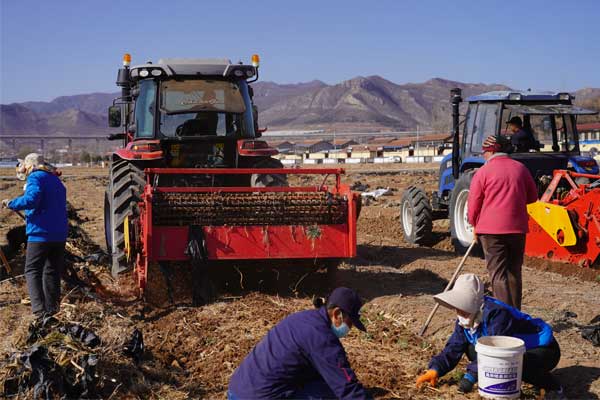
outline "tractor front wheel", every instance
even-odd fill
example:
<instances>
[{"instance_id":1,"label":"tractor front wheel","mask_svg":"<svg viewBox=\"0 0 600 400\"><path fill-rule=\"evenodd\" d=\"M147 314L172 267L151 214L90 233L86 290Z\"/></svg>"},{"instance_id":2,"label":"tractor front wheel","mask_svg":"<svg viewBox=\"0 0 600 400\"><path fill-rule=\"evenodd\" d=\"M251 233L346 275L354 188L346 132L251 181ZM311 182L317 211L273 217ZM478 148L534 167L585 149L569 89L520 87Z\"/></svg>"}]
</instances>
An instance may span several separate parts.
<instances>
[{"instance_id":1,"label":"tractor front wheel","mask_svg":"<svg viewBox=\"0 0 600 400\"><path fill-rule=\"evenodd\" d=\"M428 198L425 192L420 188L414 186L410 186L404 191L401 204L401 218L404 235L406 241L412 244L423 245L431 243L432 237L432 209Z\"/></svg>"}]
</instances>

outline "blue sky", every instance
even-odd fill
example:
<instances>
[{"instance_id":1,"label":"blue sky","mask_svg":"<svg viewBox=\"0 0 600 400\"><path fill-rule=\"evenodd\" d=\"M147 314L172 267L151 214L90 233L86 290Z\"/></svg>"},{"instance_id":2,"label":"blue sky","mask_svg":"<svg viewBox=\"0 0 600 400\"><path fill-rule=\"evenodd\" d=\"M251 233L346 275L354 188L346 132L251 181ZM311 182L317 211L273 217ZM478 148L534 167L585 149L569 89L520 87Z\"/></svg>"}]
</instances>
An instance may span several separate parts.
<instances>
[{"instance_id":1,"label":"blue sky","mask_svg":"<svg viewBox=\"0 0 600 400\"><path fill-rule=\"evenodd\" d=\"M34 100L49 100L58 96L82 93L117 91L114 83L123 52L131 52L134 64L163 57L226 57L248 61L252 52L261 54L261 79L284 83L321 79L330 84L361 75L380 75L397 83L420 82L436 77L468 82L503 83L516 88L571 90L587 87L600 87L600 1L426 1L376 0L364 1L310 0L300 1L201 1L132 1L0 0L0 103Z\"/></svg>"}]
</instances>

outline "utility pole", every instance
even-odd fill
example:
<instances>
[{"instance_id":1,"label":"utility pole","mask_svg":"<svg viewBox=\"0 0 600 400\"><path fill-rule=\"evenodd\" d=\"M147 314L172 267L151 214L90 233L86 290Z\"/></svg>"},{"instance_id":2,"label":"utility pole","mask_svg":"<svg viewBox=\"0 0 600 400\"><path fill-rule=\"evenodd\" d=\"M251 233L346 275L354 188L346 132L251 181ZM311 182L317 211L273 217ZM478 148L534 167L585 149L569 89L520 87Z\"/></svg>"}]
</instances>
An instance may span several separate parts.
<instances>
[{"instance_id":1,"label":"utility pole","mask_svg":"<svg viewBox=\"0 0 600 400\"><path fill-rule=\"evenodd\" d=\"M417 124L417 133L416 131L417 137L415 153L417 157L417 160L419 160L419 128L419 124Z\"/></svg>"}]
</instances>

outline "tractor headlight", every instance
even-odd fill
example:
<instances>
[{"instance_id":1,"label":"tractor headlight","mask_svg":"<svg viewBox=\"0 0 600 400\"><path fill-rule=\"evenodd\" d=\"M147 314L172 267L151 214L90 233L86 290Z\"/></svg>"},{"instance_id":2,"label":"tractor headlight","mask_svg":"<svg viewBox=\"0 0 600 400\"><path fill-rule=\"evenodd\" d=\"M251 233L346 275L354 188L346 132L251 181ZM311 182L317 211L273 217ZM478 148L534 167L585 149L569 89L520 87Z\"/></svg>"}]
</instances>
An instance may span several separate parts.
<instances>
[{"instance_id":1,"label":"tractor headlight","mask_svg":"<svg viewBox=\"0 0 600 400\"><path fill-rule=\"evenodd\" d=\"M558 96L560 100L570 100L571 98L570 94L568 93L559 93Z\"/></svg>"},{"instance_id":2,"label":"tractor headlight","mask_svg":"<svg viewBox=\"0 0 600 400\"><path fill-rule=\"evenodd\" d=\"M520 101L522 98L521 94L517 93L510 93L508 97L509 100Z\"/></svg>"},{"instance_id":3,"label":"tractor headlight","mask_svg":"<svg viewBox=\"0 0 600 400\"><path fill-rule=\"evenodd\" d=\"M144 69L139 72L139 76L144 78L148 76L149 75L149 71L145 69Z\"/></svg>"},{"instance_id":4,"label":"tractor headlight","mask_svg":"<svg viewBox=\"0 0 600 400\"><path fill-rule=\"evenodd\" d=\"M156 77L161 75L162 74L162 70L160 69L154 69L151 71L151 75Z\"/></svg>"}]
</instances>

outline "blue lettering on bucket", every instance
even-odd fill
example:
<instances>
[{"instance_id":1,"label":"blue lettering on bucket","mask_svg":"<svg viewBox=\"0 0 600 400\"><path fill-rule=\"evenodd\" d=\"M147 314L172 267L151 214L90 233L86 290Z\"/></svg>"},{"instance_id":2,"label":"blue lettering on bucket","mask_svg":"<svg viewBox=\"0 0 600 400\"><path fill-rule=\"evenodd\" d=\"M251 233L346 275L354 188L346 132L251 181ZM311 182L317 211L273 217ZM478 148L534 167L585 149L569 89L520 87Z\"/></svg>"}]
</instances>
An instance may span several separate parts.
<instances>
[{"instance_id":1,"label":"blue lettering on bucket","mask_svg":"<svg viewBox=\"0 0 600 400\"><path fill-rule=\"evenodd\" d=\"M498 373L485 372L484 375L485 377L495 379L515 379L517 378L517 374L515 373L510 373L506 374Z\"/></svg>"}]
</instances>

